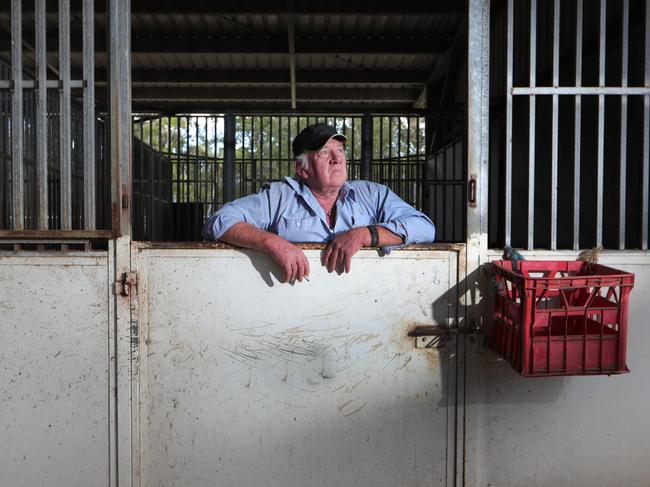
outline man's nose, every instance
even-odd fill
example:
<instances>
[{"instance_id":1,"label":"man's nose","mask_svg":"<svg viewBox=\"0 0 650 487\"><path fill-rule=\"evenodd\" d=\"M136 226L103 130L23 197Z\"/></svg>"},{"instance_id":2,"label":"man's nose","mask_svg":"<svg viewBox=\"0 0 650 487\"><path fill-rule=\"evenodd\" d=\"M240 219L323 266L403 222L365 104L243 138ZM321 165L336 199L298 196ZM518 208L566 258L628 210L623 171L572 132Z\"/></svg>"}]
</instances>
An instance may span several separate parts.
<instances>
[{"instance_id":1,"label":"man's nose","mask_svg":"<svg viewBox=\"0 0 650 487\"><path fill-rule=\"evenodd\" d=\"M330 164L339 164L344 162L345 158L344 154L336 152L334 153L333 153L330 160Z\"/></svg>"}]
</instances>

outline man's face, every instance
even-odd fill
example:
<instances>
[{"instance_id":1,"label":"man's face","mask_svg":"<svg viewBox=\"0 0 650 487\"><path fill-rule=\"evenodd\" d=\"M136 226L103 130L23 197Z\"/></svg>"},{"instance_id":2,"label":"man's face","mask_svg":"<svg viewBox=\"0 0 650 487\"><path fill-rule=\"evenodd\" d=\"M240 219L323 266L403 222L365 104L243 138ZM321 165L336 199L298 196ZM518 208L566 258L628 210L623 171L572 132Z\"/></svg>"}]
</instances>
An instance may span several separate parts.
<instances>
[{"instance_id":1,"label":"man's face","mask_svg":"<svg viewBox=\"0 0 650 487\"><path fill-rule=\"evenodd\" d=\"M331 138L320 151L308 153L309 162L307 170L300 167L297 168L297 173L307 184L311 189L317 191L338 190L345 182L347 178L347 163L344 149L344 145L341 141Z\"/></svg>"}]
</instances>

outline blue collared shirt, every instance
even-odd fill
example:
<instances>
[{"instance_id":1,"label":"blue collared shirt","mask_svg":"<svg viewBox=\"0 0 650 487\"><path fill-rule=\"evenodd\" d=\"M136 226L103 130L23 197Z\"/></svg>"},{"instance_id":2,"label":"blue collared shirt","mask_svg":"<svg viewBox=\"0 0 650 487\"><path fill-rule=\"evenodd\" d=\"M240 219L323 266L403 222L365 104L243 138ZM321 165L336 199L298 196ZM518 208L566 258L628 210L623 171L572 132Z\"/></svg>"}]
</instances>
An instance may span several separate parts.
<instances>
[{"instance_id":1,"label":"blue collared shirt","mask_svg":"<svg viewBox=\"0 0 650 487\"><path fill-rule=\"evenodd\" d=\"M367 181L348 181L342 187L336 205L336 219L334 228L330 230L325 212L315 198L308 186L294 178L286 177L284 181L267 184L257 193L228 203L207 219L203 228L202 235L205 239L217 240L235 223L246 222L266 231L272 232L291 242L310 243L324 243L329 241L337 234L354 228L374 224L381 226L402 237L405 245L413 243L429 243L435 239L435 227L429 218L406 203L387 187L379 184ZM396 247L385 248L386 252Z\"/></svg>"}]
</instances>

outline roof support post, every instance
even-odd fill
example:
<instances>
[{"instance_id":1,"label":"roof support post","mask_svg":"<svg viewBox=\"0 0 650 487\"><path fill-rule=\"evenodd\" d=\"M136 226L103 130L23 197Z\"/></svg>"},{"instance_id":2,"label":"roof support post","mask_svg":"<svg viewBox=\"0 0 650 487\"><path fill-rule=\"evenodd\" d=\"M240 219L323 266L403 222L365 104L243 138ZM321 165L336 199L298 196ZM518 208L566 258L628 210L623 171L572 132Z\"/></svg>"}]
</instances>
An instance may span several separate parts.
<instances>
[{"instance_id":1,"label":"roof support post","mask_svg":"<svg viewBox=\"0 0 650 487\"><path fill-rule=\"evenodd\" d=\"M112 229L115 236L131 235L131 193L132 155L130 52L130 0L110 0L109 13L109 80L110 120L110 142L109 146L111 166L112 202Z\"/></svg>"},{"instance_id":2,"label":"roof support post","mask_svg":"<svg viewBox=\"0 0 650 487\"><path fill-rule=\"evenodd\" d=\"M236 133L235 116L233 113L226 113L224 121L224 156L223 179L223 200L224 204L233 200L234 199L235 152L236 142L235 137Z\"/></svg>"}]
</instances>

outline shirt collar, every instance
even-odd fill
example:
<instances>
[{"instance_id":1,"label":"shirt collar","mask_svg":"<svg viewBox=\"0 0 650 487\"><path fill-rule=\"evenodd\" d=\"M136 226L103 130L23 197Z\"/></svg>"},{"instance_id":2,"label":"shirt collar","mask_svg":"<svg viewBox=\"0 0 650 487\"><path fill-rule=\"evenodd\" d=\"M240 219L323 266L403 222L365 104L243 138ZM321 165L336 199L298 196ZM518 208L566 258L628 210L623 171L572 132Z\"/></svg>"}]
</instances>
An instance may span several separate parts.
<instances>
[{"instance_id":1,"label":"shirt collar","mask_svg":"<svg viewBox=\"0 0 650 487\"><path fill-rule=\"evenodd\" d=\"M296 193L304 197L308 193L312 194L307 185L305 185L302 181L292 177L285 177L285 182L291 186ZM348 197L353 200L355 199L355 195L354 188L346 181L341 188L341 196L340 198L343 202Z\"/></svg>"}]
</instances>

